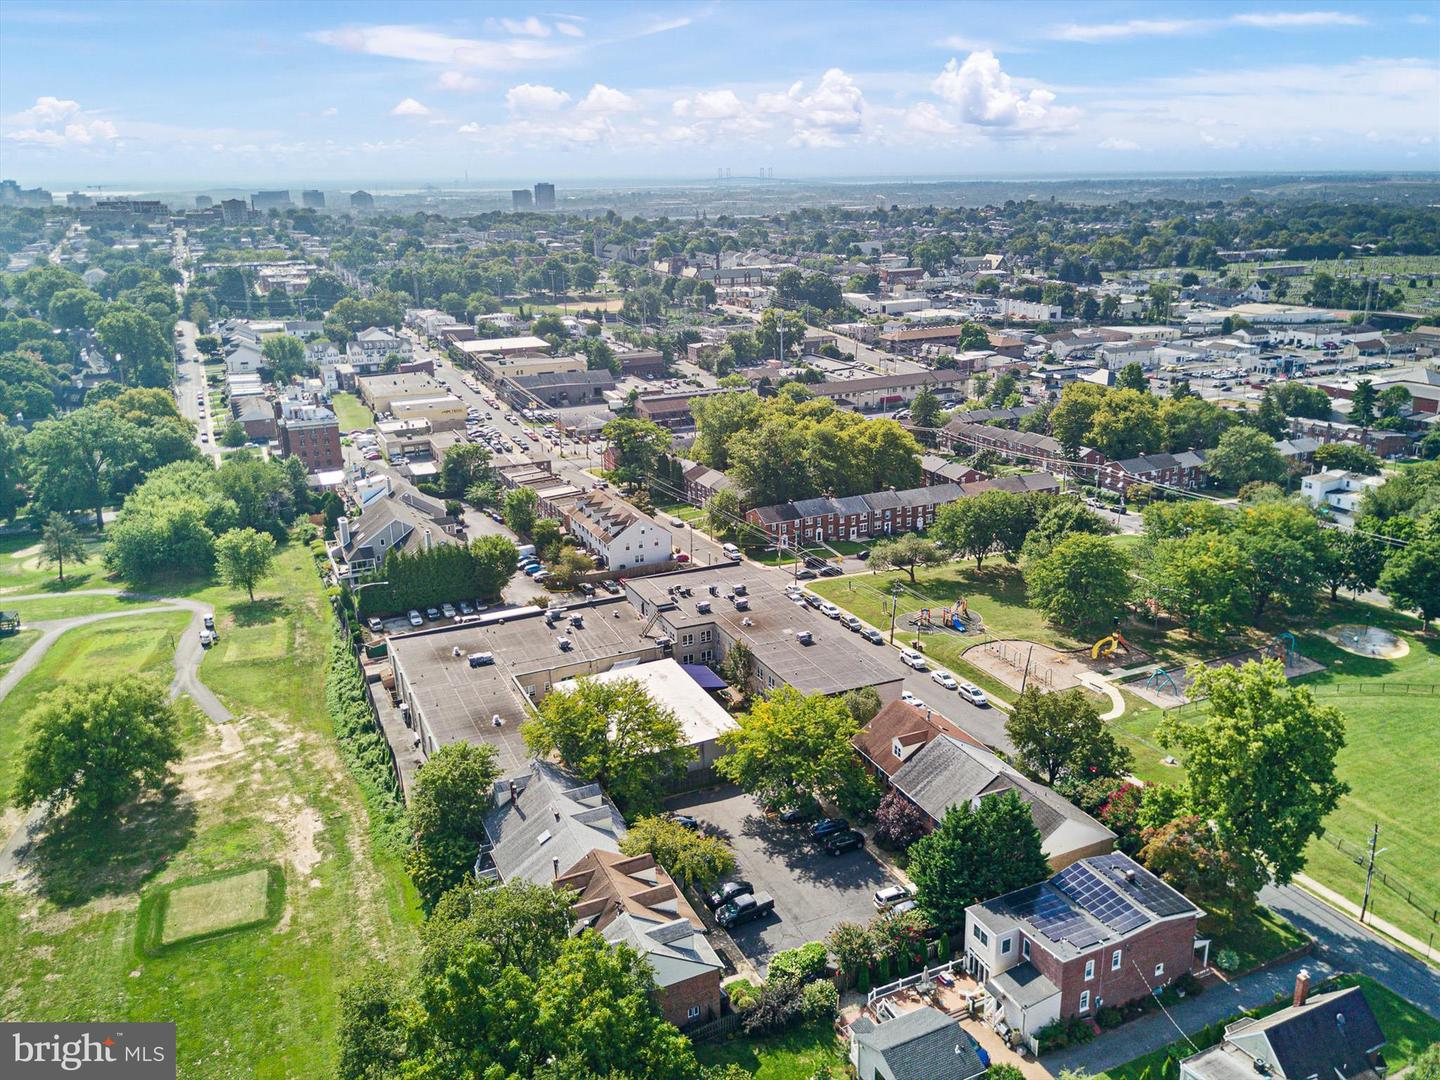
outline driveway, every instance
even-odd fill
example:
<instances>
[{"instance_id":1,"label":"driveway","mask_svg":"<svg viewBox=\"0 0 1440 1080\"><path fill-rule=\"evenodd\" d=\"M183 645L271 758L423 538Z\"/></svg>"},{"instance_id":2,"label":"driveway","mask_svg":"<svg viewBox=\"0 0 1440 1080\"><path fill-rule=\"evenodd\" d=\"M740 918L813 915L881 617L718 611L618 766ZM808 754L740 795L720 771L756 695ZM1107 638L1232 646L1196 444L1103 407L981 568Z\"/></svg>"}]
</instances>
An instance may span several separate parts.
<instances>
[{"instance_id":1,"label":"driveway","mask_svg":"<svg viewBox=\"0 0 1440 1080\"><path fill-rule=\"evenodd\" d=\"M775 898L775 915L740 926L730 934L737 947L761 968L774 953L822 939L833 926L842 921L863 922L874 916L873 892L895 881L864 849L832 858L808 838L808 826L786 826L764 815L753 798L733 786L675 798L667 805L694 815L710 830L724 837L736 852L737 876L752 883L757 893L768 893Z\"/></svg>"}]
</instances>

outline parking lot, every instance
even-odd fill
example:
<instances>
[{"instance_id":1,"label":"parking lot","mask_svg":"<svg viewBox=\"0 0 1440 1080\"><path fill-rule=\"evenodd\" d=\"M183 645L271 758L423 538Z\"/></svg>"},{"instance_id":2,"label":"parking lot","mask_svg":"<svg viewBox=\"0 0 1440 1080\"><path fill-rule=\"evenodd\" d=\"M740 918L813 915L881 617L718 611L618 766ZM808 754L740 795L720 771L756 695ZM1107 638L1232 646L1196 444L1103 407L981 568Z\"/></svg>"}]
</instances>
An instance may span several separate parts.
<instances>
[{"instance_id":1,"label":"parking lot","mask_svg":"<svg viewBox=\"0 0 1440 1080\"><path fill-rule=\"evenodd\" d=\"M895 881L864 849L832 857L808 837L809 825L786 825L764 815L752 797L731 786L671 799L668 807L694 815L706 830L722 835L734 849L737 863L736 877L751 882L757 894L767 893L775 898L775 913L731 930L731 937L746 956L762 967L774 953L822 939L833 926L842 921L863 922L874 916L873 893Z\"/></svg>"}]
</instances>

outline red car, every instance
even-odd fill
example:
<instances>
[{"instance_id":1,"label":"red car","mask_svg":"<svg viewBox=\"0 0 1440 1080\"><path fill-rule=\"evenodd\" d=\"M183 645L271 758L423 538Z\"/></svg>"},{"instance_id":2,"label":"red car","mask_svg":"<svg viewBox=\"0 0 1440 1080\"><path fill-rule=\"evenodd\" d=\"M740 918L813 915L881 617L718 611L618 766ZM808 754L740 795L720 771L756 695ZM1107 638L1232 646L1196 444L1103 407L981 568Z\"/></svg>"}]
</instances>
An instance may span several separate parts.
<instances>
[{"instance_id":1,"label":"red car","mask_svg":"<svg viewBox=\"0 0 1440 1080\"><path fill-rule=\"evenodd\" d=\"M690 557L687 553L681 552L676 552L673 557L675 561L682 564L690 562Z\"/></svg>"}]
</instances>

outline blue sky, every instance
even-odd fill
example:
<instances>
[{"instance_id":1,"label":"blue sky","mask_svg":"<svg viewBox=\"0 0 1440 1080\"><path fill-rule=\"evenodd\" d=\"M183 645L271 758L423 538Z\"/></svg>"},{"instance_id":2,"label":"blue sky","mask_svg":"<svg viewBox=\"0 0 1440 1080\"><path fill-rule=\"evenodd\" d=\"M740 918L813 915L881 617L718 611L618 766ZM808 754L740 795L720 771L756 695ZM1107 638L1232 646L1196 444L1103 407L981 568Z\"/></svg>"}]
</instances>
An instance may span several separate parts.
<instances>
[{"instance_id":1,"label":"blue sky","mask_svg":"<svg viewBox=\"0 0 1440 1080\"><path fill-rule=\"evenodd\" d=\"M663 5L555 0L537 5L329 2L44 3L8 0L0 8L0 173L28 182L174 184L450 180L714 177L718 167L746 176L771 167L777 176L964 176L1014 174L1440 168L1440 2L1070 3L727 3Z\"/></svg>"}]
</instances>

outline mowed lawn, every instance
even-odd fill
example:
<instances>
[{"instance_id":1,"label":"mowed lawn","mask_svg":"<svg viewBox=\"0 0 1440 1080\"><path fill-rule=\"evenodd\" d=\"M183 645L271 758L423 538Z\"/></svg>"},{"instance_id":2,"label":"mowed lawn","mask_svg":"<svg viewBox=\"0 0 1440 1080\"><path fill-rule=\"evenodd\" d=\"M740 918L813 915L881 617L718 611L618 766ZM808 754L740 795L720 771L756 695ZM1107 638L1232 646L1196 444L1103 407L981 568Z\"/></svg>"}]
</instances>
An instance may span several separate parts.
<instances>
[{"instance_id":1,"label":"mowed lawn","mask_svg":"<svg viewBox=\"0 0 1440 1080\"><path fill-rule=\"evenodd\" d=\"M5 610L18 611L26 625L39 621L58 620L138 607L154 606L155 601L143 598L102 594L90 594L59 593L41 599L6 602L0 595L0 603ZM109 587L92 585L91 587Z\"/></svg>"},{"instance_id":2,"label":"mowed lawn","mask_svg":"<svg viewBox=\"0 0 1440 1080\"><path fill-rule=\"evenodd\" d=\"M342 433L371 427L374 423L374 417L353 393L343 392L332 395L331 403L338 420Z\"/></svg>"},{"instance_id":3,"label":"mowed lawn","mask_svg":"<svg viewBox=\"0 0 1440 1080\"><path fill-rule=\"evenodd\" d=\"M181 1076L225 1078L323 1076L334 1073L338 993L345 980L372 959L404 960L414 955L419 909L396 853L374 844L361 795L340 760L324 702L324 653L331 617L308 549L293 542L282 549L272 573L258 588L255 604L228 588L199 583L181 591L215 606L222 644L205 655L201 676L237 716L227 737L190 707L178 797L129 809L119 821L39 845L29 887L0 890L0 967L7 972L0 1014L6 1020L168 1020L177 1022ZM285 904L277 922L175 947L153 957L137 951L137 913L141 897L169 882L189 881L273 861L285 871ZM48 685L82 674L72 663L50 677ZM15 691L33 697L34 676ZM112 635L127 619L97 626Z\"/></svg>"},{"instance_id":4,"label":"mowed lawn","mask_svg":"<svg viewBox=\"0 0 1440 1080\"><path fill-rule=\"evenodd\" d=\"M696 1050L700 1064L707 1067L737 1064L753 1073L755 1080L809 1080L839 1078L847 1075L847 1060L829 1024L810 1024L771 1037L753 1038L737 1036L725 1041L697 1045Z\"/></svg>"},{"instance_id":5,"label":"mowed lawn","mask_svg":"<svg viewBox=\"0 0 1440 1080\"><path fill-rule=\"evenodd\" d=\"M105 568L101 560L103 544L95 538L86 538L87 563L76 565L66 564L64 584L58 581L56 567L38 559L39 537L33 533L20 536L0 537L0 608L10 607L5 600L5 596L45 592L63 593L67 591L104 585Z\"/></svg>"}]
</instances>

